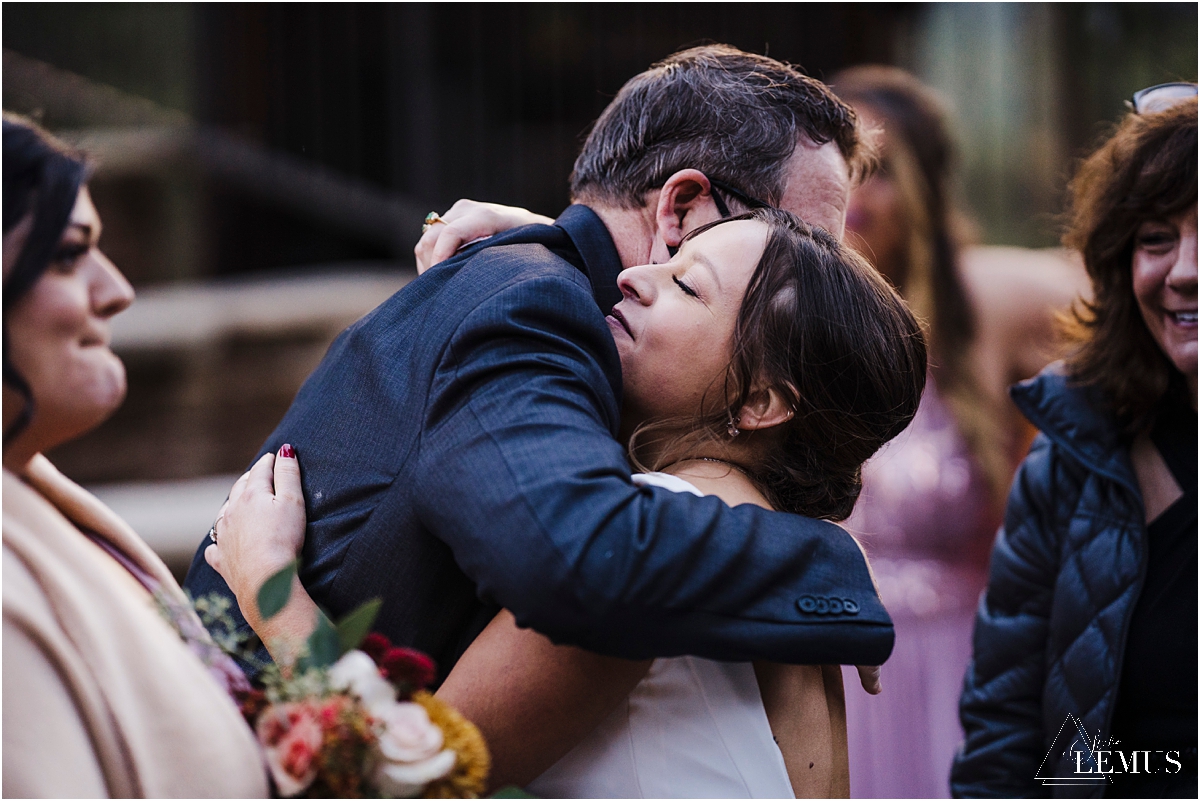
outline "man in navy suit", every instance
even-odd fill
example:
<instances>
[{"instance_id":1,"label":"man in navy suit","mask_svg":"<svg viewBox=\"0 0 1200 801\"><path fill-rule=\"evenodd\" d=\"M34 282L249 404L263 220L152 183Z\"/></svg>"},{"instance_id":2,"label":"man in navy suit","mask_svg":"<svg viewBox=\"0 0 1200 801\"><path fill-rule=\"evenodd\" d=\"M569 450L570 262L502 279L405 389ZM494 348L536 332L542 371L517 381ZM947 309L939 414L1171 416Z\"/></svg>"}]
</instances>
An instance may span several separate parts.
<instances>
[{"instance_id":1,"label":"man in navy suit","mask_svg":"<svg viewBox=\"0 0 1200 801\"><path fill-rule=\"evenodd\" d=\"M863 556L851 537L831 523L632 484L624 447L618 442L621 366L604 315L620 298L615 278L624 266L666 260L690 229L756 204L775 204L841 236L850 182L862 171L864 158L853 113L821 84L772 59L716 45L682 52L629 81L600 118L574 167L571 205L552 226L526 226L474 245L420 277L339 336L262 451L293 443L302 465L308 521L300 578L316 601L337 618L371 597L384 600L375 627L395 641L434 655L443 676L501 606L555 641L614 656L638 658L691 654L724 660L808 663L882 664L892 650L892 625L874 591ZM185 583L194 594L229 590L203 559L204 542Z\"/></svg>"}]
</instances>

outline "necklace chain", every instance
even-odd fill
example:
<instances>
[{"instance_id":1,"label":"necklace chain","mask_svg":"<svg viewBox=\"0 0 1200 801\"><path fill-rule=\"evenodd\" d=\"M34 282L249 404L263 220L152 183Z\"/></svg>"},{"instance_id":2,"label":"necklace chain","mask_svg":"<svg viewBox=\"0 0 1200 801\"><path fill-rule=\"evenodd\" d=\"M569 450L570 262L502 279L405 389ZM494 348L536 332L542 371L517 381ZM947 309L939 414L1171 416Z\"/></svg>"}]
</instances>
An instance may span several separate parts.
<instances>
[{"instance_id":1,"label":"necklace chain","mask_svg":"<svg viewBox=\"0 0 1200 801\"><path fill-rule=\"evenodd\" d=\"M734 469L741 473L749 478L750 476L749 472L744 468L730 461L712 457L699 456L701 457L695 457L700 460L722 464Z\"/></svg>"}]
</instances>

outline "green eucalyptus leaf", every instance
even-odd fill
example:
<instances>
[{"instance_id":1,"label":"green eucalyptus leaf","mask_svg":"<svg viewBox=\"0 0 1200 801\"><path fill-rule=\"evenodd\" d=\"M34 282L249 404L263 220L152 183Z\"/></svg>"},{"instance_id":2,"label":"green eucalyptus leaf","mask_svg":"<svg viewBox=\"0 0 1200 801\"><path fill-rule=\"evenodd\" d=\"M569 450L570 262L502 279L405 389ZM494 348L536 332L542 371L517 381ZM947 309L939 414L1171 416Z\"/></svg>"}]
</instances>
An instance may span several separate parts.
<instances>
[{"instance_id":1,"label":"green eucalyptus leaf","mask_svg":"<svg viewBox=\"0 0 1200 801\"><path fill-rule=\"evenodd\" d=\"M362 604L351 612L335 625L339 643L339 656L357 647L368 634L381 606L381 599L376 598Z\"/></svg>"},{"instance_id":2,"label":"green eucalyptus leaf","mask_svg":"<svg viewBox=\"0 0 1200 801\"><path fill-rule=\"evenodd\" d=\"M269 578L261 587L257 595L257 602L260 614L264 620L271 618L285 607L290 597L292 586L292 579L297 569L297 561L293 560Z\"/></svg>"},{"instance_id":3,"label":"green eucalyptus leaf","mask_svg":"<svg viewBox=\"0 0 1200 801\"><path fill-rule=\"evenodd\" d=\"M340 656L338 632L329 621L326 615L318 613L317 626L307 640L308 650L307 667L326 668L333 665Z\"/></svg>"}]
</instances>

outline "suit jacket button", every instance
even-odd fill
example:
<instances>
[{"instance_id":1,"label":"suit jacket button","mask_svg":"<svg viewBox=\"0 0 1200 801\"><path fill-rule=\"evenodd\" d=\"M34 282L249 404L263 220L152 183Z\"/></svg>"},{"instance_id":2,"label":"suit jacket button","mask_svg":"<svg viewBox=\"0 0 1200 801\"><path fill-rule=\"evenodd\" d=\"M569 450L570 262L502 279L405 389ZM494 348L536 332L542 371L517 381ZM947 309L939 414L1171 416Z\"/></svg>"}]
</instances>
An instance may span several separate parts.
<instances>
[{"instance_id":1,"label":"suit jacket button","mask_svg":"<svg viewBox=\"0 0 1200 801\"><path fill-rule=\"evenodd\" d=\"M829 613L830 609L830 604L827 598L821 597L816 600L816 613L822 615Z\"/></svg>"},{"instance_id":2,"label":"suit jacket button","mask_svg":"<svg viewBox=\"0 0 1200 801\"><path fill-rule=\"evenodd\" d=\"M859 605L852 599L847 598L842 600L843 610L848 614L855 615L859 613Z\"/></svg>"},{"instance_id":3,"label":"suit jacket button","mask_svg":"<svg viewBox=\"0 0 1200 801\"><path fill-rule=\"evenodd\" d=\"M798 607L802 612L809 613L814 613L817 609L817 602L812 596L804 595L797 602Z\"/></svg>"},{"instance_id":4,"label":"suit jacket button","mask_svg":"<svg viewBox=\"0 0 1200 801\"><path fill-rule=\"evenodd\" d=\"M844 605L842 600L837 598L831 598L829 601L829 609L831 614L841 614L844 610Z\"/></svg>"}]
</instances>

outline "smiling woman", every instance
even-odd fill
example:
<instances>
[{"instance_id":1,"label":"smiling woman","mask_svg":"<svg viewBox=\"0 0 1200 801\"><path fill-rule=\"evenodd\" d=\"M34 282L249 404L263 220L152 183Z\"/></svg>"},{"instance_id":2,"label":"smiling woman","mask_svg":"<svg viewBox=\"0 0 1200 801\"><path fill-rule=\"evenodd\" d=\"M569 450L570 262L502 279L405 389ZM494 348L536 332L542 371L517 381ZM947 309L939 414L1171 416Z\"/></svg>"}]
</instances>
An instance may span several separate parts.
<instances>
[{"instance_id":1,"label":"smiling woman","mask_svg":"<svg viewBox=\"0 0 1200 801\"><path fill-rule=\"evenodd\" d=\"M129 527L95 498L59 473L41 452L94 429L120 405L125 393L124 366L109 348L109 321L134 300L131 285L98 248L101 224L86 187L87 163L29 122L5 115L3 123L3 427L3 794L23 797L264 796L268 787L255 740L227 691L246 683L236 667L221 658L166 567Z\"/></svg>"},{"instance_id":2,"label":"smiling woman","mask_svg":"<svg viewBox=\"0 0 1200 801\"><path fill-rule=\"evenodd\" d=\"M6 439L19 440L19 447L5 448L5 466L20 466L35 454L84 433L102 422L124 400L125 376L123 365L109 348L109 320L131 304L133 288L97 247L101 226L86 186L78 190L65 230L55 246L46 269L25 295L16 298L10 311L6 307L5 322L7 348L5 370L25 382L30 394L25 398L6 398L4 423ZM34 217L29 213L5 240L5 251L27 248Z\"/></svg>"},{"instance_id":3,"label":"smiling woman","mask_svg":"<svg viewBox=\"0 0 1200 801\"><path fill-rule=\"evenodd\" d=\"M1142 429L1173 380L1184 384L1194 410L1196 403L1196 160L1188 149L1195 140L1196 99L1192 98L1154 115L1129 114L1112 138L1085 162L1073 182L1074 205L1066 242L1080 251L1095 288L1095 301L1080 307L1070 332L1080 347L1069 363L1072 376L1082 383L1097 385L1103 390L1123 432L1131 436Z\"/></svg>"},{"instance_id":4,"label":"smiling woman","mask_svg":"<svg viewBox=\"0 0 1200 801\"><path fill-rule=\"evenodd\" d=\"M1019 471L992 557L990 582L976 621L973 662L964 684L961 708L967 739L954 764L951 785L960 797L1026 796L1040 791L1035 777L1080 783L1094 767L1046 745L1072 714L1093 738L1146 754L1153 764L1125 774L1115 757L1104 778L1106 797L1194 797L1197 789L1197 107L1194 85L1189 98L1154 113L1130 113L1106 143L1084 162L1072 183L1072 209L1066 242L1079 250L1095 286L1095 301L1076 308L1073 330L1078 348L1070 360L1013 389L1014 401L1042 432Z\"/></svg>"},{"instance_id":5,"label":"smiling woman","mask_svg":"<svg viewBox=\"0 0 1200 801\"><path fill-rule=\"evenodd\" d=\"M1143 319L1152 338L1167 359L1187 380L1193 406L1196 405L1197 315L1195 289L1195 267L1197 259L1197 207L1192 207L1161 219L1143 221L1135 235L1132 272L1133 292Z\"/></svg>"}]
</instances>

